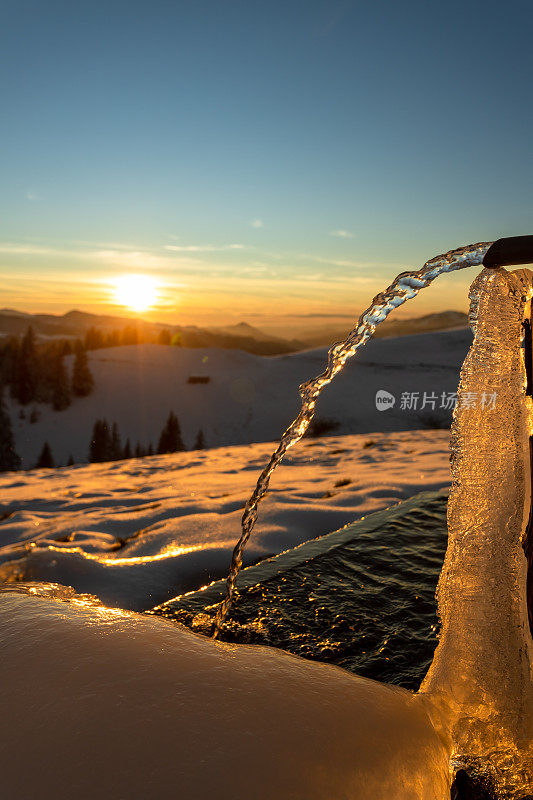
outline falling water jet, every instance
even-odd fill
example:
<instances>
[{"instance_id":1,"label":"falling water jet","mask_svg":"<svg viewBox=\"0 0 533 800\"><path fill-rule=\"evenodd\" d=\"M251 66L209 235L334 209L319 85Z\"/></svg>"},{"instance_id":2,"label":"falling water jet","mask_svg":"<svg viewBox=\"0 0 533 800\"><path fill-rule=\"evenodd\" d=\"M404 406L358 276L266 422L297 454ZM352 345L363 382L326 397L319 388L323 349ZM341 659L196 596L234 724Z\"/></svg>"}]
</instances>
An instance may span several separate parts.
<instances>
[{"instance_id":1,"label":"falling water jet","mask_svg":"<svg viewBox=\"0 0 533 800\"><path fill-rule=\"evenodd\" d=\"M314 415L316 402L323 388L329 384L346 363L372 336L376 328L393 310L414 297L440 275L468 267L481 265L486 256L500 263L527 263L520 249L522 240L531 237L515 237L517 238L478 243L455 249L431 259L418 271L400 273L386 290L375 296L370 306L362 313L353 329L344 341L335 344L329 349L326 369L315 378L301 385L299 391L302 400L300 412L294 421L284 432L278 446L260 475L255 488L245 507L241 524L241 536L233 552L230 570L226 585L226 595L218 609L214 625L214 638L218 638L231 605L237 576L242 566L244 549L256 522L258 505L268 490L271 475L282 460L287 450L299 441L305 433Z\"/></svg>"}]
</instances>

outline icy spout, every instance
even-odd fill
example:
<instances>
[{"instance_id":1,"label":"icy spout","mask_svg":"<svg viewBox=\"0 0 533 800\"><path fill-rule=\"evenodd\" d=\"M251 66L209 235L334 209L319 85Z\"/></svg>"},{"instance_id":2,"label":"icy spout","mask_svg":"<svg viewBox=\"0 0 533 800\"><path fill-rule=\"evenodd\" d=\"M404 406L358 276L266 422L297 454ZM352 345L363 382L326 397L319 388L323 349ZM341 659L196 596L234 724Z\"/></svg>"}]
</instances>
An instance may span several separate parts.
<instances>
[{"instance_id":1,"label":"icy spout","mask_svg":"<svg viewBox=\"0 0 533 800\"><path fill-rule=\"evenodd\" d=\"M497 797L522 798L533 791L533 645L529 628L526 592L527 564L522 545L529 514L531 477L530 472L529 439L532 429L532 400L525 395L525 371L522 344L522 321L529 312L533 274L527 270L510 271L485 269L471 286L471 318L476 336L462 368L457 405L452 426L451 456L453 483L448 508L449 544L437 592L442 627L441 640L420 691L446 695L450 701L453 715L452 727L455 757L481 774Z\"/></svg>"}]
</instances>

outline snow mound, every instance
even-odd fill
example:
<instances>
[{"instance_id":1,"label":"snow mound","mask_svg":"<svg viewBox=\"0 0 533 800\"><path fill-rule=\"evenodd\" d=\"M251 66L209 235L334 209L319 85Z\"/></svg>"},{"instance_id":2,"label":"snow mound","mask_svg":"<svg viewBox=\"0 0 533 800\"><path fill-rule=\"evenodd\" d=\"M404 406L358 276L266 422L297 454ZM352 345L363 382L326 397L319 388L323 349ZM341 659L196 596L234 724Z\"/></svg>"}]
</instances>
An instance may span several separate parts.
<instances>
[{"instance_id":1,"label":"snow mound","mask_svg":"<svg viewBox=\"0 0 533 800\"><path fill-rule=\"evenodd\" d=\"M1 683L10 690L0 694L0 714L3 724L0 770L4 795L52 800L102 800L164 798L175 792L188 800L273 800L414 800L444 800L449 794L448 747L436 709L409 692L353 676L338 668L299 659L269 648L223 644L200 636L163 619L100 607L88 598L65 597L61 600L35 596L31 594L5 593L0 596Z\"/></svg>"}]
</instances>

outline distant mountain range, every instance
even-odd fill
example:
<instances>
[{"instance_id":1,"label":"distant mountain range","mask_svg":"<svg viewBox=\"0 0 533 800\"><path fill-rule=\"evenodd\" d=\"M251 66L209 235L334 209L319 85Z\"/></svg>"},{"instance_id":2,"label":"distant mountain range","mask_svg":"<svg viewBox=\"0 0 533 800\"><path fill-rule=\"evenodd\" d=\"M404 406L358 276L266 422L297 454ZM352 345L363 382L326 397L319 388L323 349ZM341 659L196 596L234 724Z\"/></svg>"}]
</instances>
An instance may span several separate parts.
<instances>
[{"instance_id":1,"label":"distant mountain range","mask_svg":"<svg viewBox=\"0 0 533 800\"><path fill-rule=\"evenodd\" d=\"M331 344L344 338L350 327L343 329L326 326L305 332L297 339L287 339L270 335L245 322L227 326L205 328L194 326L183 326L152 322L139 319L107 315L100 315L74 310L63 315L26 313L11 309L0 309L0 335L23 335L31 324L38 338L83 338L90 328L96 328L105 333L123 329L127 326L135 327L144 338L155 337L164 329L172 335L179 334L183 346L195 348L216 347L227 349L236 349L260 355L278 355ZM415 318L402 320L387 320L377 329L376 338L382 338L466 327L468 323L467 314L456 311L444 311Z\"/></svg>"},{"instance_id":2,"label":"distant mountain range","mask_svg":"<svg viewBox=\"0 0 533 800\"><path fill-rule=\"evenodd\" d=\"M297 340L288 340L269 335L244 322L224 327L206 328L191 326L170 325L163 323L151 322L137 318L131 318L107 315L100 315L74 310L63 315L43 314L31 314L10 309L0 309L0 335L20 335L25 333L30 325L39 338L83 338L90 328L95 328L105 333L130 327L136 328L143 339L157 336L162 331L167 331L172 335L179 334L182 345L186 347L218 347L226 349L237 349L261 355L278 355L305 349L305 343Z\"/></svg>"},{"instance_id":3,"label":"distant mountain range","mask_svg":"<svg viewBox=\"0 0 533 800\"><path fill-rule=\"evenodd\" d=\"M452 310L448 310L408 319L387 319L376 329L375 338L384 338L445 330L456 328L464 328L468 326L468 314ZM350 326L344 328L328 325L308 331L305 336L300 336L308 347L324 346L343 339L350 330Z\"/></svg>"}]
</instances>

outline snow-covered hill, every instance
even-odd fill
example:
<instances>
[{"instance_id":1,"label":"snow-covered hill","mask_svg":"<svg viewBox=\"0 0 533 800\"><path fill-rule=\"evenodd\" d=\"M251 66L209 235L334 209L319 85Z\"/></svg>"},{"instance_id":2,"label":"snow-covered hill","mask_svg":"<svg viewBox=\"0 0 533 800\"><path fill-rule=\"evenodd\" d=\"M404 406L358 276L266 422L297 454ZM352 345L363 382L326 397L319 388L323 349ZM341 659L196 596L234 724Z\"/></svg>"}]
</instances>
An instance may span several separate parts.
<instances>
[{"instance_id":1,"label":"snow-covered hill","mask_svg":"<svg viewBox=\"0 0 533 800\"><path fill-rule=\"evenodd\" d=\"M144 344L89 352L90 366L95 378L95 391L89 397L77 400L65 411L55 412L47 406L39 407L40 419L32 425L29 420L31 407L26 408L26 419L19 419L19 406L11 406L17 449L26 468L34 465L45 440L50 443L57 464L65 464L71 454L76 462L86 461L93 424L100 416L118 424L123 443L128 436L133 447L138 440L145 447L151 441L154 447L170 410L178 415L186 447L192 447L198 430L202 428L209 448L278 439L283 429L291 422L299 407L298 385L324 370L327 348L274 357L263 357L236 350L196 349ZM471 334L467 329L371 341L324 392L317 406L317 416L331 418L340 424L335 433L406 430L435 426L450 419L448 395L457 389L460 366L471 341ZM375 395L381 389L393 394L397 402L385 411L376 410ZM209 383L187 383L190 375L209 376Z\"/></svg>"},{"instance_id":2,"label":"snow-covered hill","mask_svg":"<svg viewBox=\"0 0 533 800\"><path fill-rule=\"evenodd\" d=\"M51 470L5 473L0 478L0 580L50 581L72 586L78 591L94 594L108 605L134 609L148 608L227 574L232 549L239 536L242 510L275 443L266 443ZM272 479L271 490L260 507L259 520L245 554L245 564L253 563L331 531L424 490L444 488L449 485L448 431L414 431L399 433L333 437L302 442L292 450Z\"/></svg>"}]
</instances>

